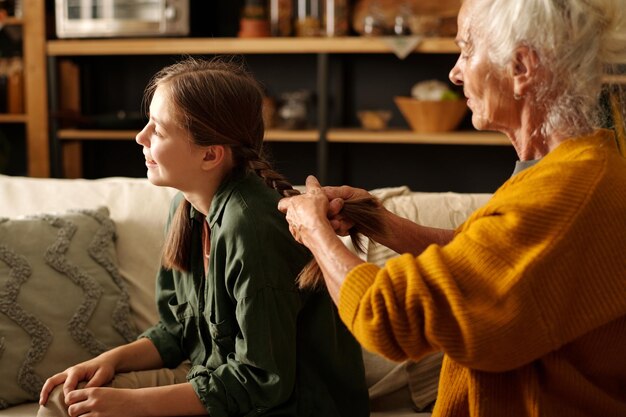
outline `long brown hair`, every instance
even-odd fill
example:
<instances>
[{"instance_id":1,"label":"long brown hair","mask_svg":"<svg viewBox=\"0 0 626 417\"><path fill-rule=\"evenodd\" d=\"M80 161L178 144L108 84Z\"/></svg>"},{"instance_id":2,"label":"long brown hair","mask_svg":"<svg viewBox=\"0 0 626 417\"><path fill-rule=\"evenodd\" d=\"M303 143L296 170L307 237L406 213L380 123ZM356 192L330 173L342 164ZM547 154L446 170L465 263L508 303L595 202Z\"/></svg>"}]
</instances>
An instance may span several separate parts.
<instances>
[{"instance_id":1,"label":"long brown hair","mask_svg":"<svg viewBox=\"0 0 626 417\"><path fill-rule=\"evenodd\" d=\"M176 112L173 119L189 133L190 140L196 145L205 146L221 144L231 146L236 170L252 170L263 179L266 185L285 197L299 194L284 176L275 171L265 155L263 148L264 127L262 113L262 89L241 63L237 63L232 59L217 58L210 60L189 58L162 69L153 77L144 93L144 107L147 108L158 86L165 88ZM191 270L191 234L190 203L183 198L172 219L163 250L162 263L165 268L186 271ZM380 203L374 197L345 202L343 215L356 223L350 234L355 248L362 249L359 235L383 234L380 218ZM298 278L299 288L316 289L323 287L323 276L314 258L302 271Z\"/></svg>"},{"instance_id":2,"label":"long brown hair","mask_svg":"<svg viewBox=\"0 0 626 417\"><path fill-rule=\"evenodd\" d=\"M262 90L259 84L247 71L243 65L232 58L228 59L222 57L209 60L189 58L164 68L153 77L144 93L144 108L148 107L156 89L160 87L166 90L176 112L174 116L176 122L189 133L190 140L196 145L205 146L221 144L231 147L236 169L242 171L251 170L257 173L268 186L276 190L283 196L290 196L298 193L282 175L275 171L265 156L263 148L264 127L262 113ZM190 271L191 235L190 203L183 199L173 216L163 252L162 263L166 268Z\"/></svg>"}]
</instances>

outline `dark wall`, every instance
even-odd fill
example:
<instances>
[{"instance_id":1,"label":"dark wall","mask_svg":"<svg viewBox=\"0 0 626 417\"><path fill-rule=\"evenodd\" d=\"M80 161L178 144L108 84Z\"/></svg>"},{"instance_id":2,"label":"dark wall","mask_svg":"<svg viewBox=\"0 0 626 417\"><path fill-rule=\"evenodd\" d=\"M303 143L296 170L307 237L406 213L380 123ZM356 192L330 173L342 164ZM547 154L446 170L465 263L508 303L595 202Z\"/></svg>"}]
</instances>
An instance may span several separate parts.
<instances>
[{"instance_id":1,"label":"dark wall","mask_svg":"<svg viewBox=\"0 0 626 417\"><path fill-rule=\"evenodd\" d=\"M4 123L0 125L0 174L25 176L27 172L25 131L23 123L15 124Z\"/></svg>"}]
</instances>

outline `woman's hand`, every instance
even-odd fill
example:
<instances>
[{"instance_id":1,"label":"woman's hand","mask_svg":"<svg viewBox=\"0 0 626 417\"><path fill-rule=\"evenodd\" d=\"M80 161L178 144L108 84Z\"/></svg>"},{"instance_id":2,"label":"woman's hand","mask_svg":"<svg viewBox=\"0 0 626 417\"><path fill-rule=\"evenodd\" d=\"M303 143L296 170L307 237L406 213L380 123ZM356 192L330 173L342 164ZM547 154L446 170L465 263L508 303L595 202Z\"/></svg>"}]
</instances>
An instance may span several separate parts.
<instances>
[{"instance_id":1,"label":"woman's hand","mask_svg":"<svg viewBox=\"0 0 626 417\"><path fill-rule=\"evenodd\" d=\"M335 231L335 233L341 236L348 236L350 229L354 226L354 222L344 217L341 212L345 201L370 197L370 193L365 190L346 186L334 187L328 186L322 188L329 201L328 217L331 225Z\"/></svg>"},{"instance_id":2,"label":"woman's hand","mask_svg":"<svg viewBox=\"0 0 626 417\"><path fill-rule=\"evenodd\" d=\"M341 286L348 272L353 268L363 262L360 258L348 250L335 233L328 218L331 205L328 197L315 177L309 176L306 181L306 193L280 200L278 207L286 216L290 230L295 239L307 246L311 251L321 269L329 292L335 303L339 303L339 295ZM342 191L352 192L350 188L346 187ZM340 195L346 196L349 194L345 193Z\"/></svg>"},{"instance_id":3,"label":"woman's hand","mask_svg":"<svg viewBox=\"0 0 626 417\"><path fill-rule=\"evenodd\" d=\"M291 233L297 241L309 247L314 234L327 228L331 228L328 216L330 205L328 198L322 189L317 179L313 176L309 176L306 181L306 190L304 194L282 199L279 203L278 207L280 211L286 214L286 219L289 224L289 228Z\"/></svg>"},{"instance_id":4,"label":"woman's hand","mask_svg":"<svg viewBox=\"0 0 626 417\"><path fill-rule=\"evenodd\" d=\"M100 356L73 366L62 372L58 373L47 379L42 388L39 403L41 405L45 405L52 390L58 385L63 384L63 392L66 399L69 393L75 390L77 386L80 382L86 382L85 388L99 387L108 383L112 380L115 374L115 366L104 358L101 354Z\"/></svg>"}]
</instances>

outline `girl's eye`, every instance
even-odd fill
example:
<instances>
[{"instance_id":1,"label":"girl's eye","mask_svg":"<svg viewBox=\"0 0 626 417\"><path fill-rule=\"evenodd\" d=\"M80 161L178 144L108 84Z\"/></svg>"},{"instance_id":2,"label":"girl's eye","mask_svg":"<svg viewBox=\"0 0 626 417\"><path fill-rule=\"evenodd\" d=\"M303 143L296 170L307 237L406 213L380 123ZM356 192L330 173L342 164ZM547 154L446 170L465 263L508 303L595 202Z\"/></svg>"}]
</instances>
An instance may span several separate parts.
<instances>
[{"instance_id":1,"label":"girl's eye","mask_svg":"<svg viewBox=\"0 0 626 417\"><path fill-rule=\"evenodd\" d=\"M160 132L155 129L153 132L155 136L160 137L162 136Z\"/></svg>"}]
</instances>

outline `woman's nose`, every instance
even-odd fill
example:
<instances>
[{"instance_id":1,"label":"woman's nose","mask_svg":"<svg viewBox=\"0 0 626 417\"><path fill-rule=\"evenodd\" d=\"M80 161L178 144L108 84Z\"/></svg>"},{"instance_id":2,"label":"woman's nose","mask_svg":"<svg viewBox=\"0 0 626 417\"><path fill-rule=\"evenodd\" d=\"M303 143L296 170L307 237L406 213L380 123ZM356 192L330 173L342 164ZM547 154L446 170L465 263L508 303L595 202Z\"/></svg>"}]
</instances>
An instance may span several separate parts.
<instances>
[{"instance_id":1,"label":"woman's nose","mask_svg":"<svg viewBox=\"0 0 626 417\"><path fill-rule=\"evenodd\" d=\"M459 86L464 84L463 83L463 82L458 60L457 61L454 66L449 73L449 78L452 83Z\"/></svg>"}]
</instances>

